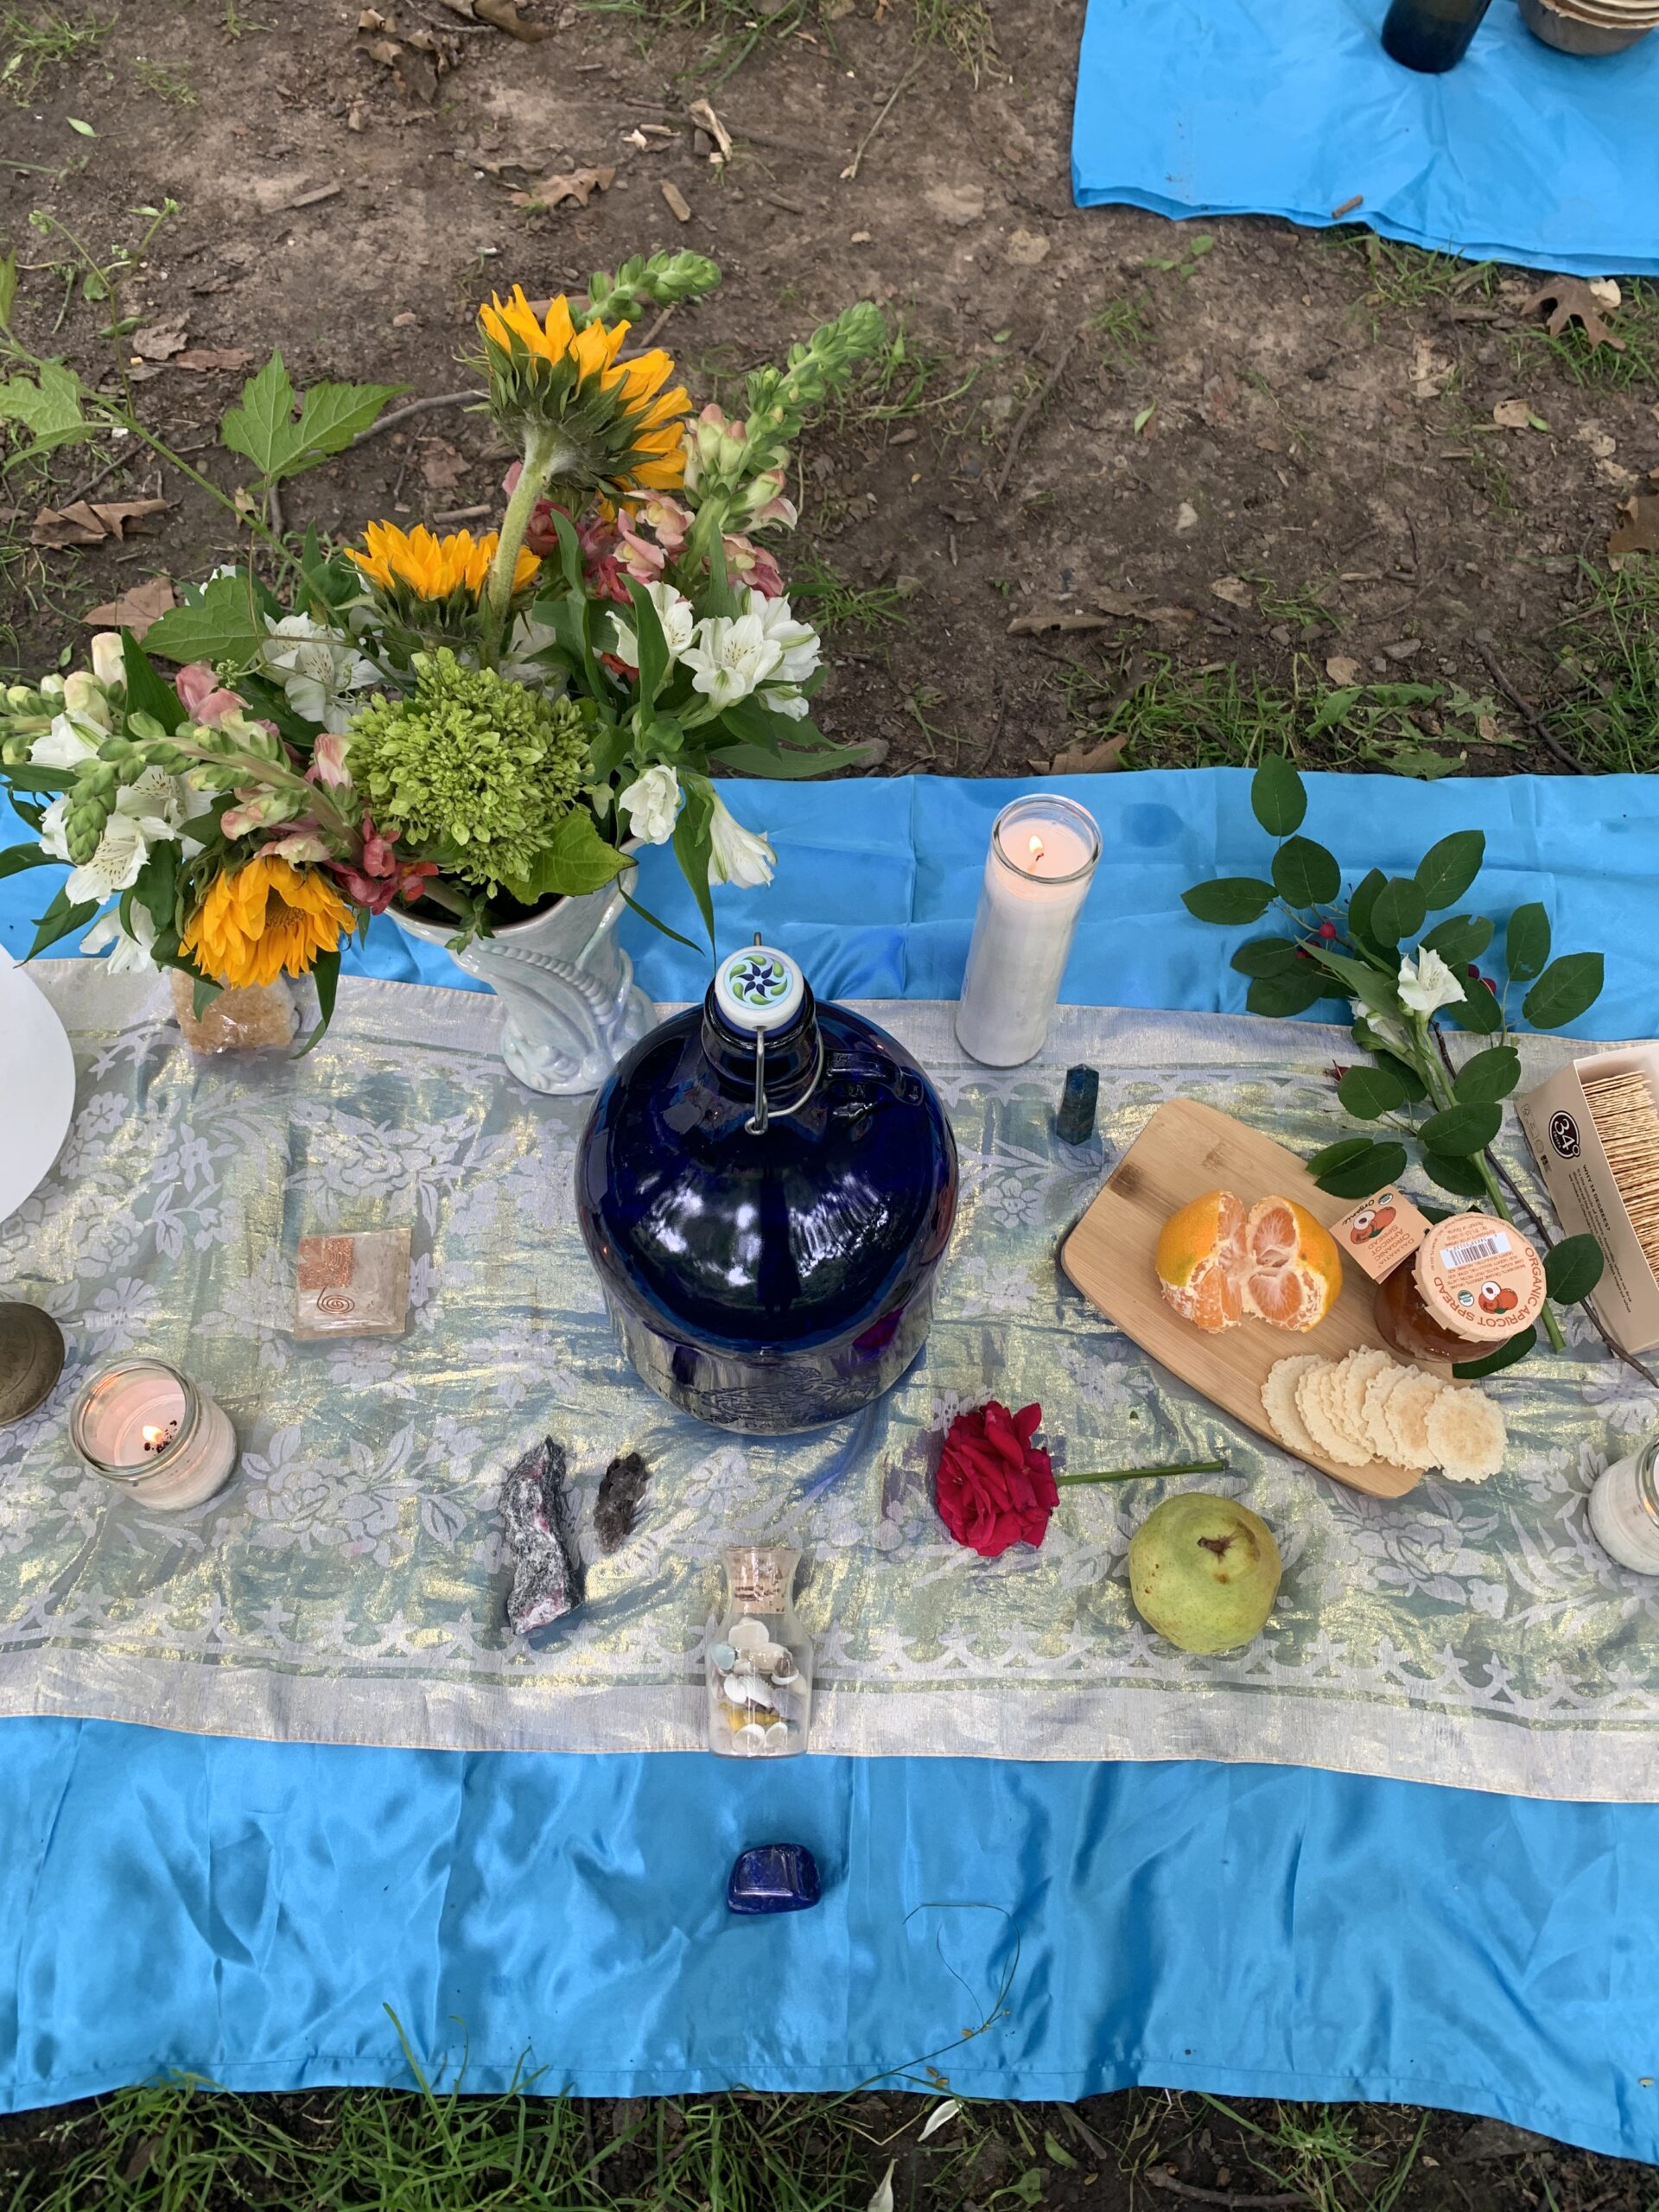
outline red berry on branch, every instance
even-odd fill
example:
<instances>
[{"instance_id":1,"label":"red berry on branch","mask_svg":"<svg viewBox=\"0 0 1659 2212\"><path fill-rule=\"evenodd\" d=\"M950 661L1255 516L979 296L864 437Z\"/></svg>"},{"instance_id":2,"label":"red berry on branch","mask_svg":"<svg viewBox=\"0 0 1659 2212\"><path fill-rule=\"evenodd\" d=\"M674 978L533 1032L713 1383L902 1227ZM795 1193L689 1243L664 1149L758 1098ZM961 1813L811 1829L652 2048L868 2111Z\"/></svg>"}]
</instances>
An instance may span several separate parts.
<instances>
[{"instance_id":1,"label":"red berry on branch","mask_svg":"<svg viewBox=\"0 0 1659 2212\"><path fill-rule=\"evenodd\" d=\"M1492 979L1483 976L1479 979L1487 989L1495 995L1497 995L1496 984Z\"/></svg>"},{"instance_id":2,"label":"red berry on branch","mask_svg":"<svg viewBox=\"0 0 1659 2212\"><path fill-rule=\"evenodd\" d=\"M1332 920L1326 919L1320 924L1319 932L1321 938L1328 942L1336 938L1338 932L1337 925Z\"/></svg>"},{"instance_id":3,"label":"red berry on branch","mask_svg":"<svg viewBox=\"0 0 1659 2212\"><path fill-rule=\"evenodd\" d=\"M1471 978L1478 979L1479 972L1477 963L1470 963L1467 968L1467 974Z\"/></svg>"}]
</instances>

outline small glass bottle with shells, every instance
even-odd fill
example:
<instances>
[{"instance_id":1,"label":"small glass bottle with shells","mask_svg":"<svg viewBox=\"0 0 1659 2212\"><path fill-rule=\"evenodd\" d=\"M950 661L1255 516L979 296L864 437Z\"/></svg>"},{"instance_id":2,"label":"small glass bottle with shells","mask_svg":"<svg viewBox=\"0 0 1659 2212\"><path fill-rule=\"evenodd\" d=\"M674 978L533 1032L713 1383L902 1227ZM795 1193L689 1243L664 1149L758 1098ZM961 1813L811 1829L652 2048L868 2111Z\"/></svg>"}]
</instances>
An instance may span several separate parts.
<instances>
[{"instance_id":1,"label":"small glass bottle with shells","mask_svg":"<svg viewBox=\"0 0 1659 2212\"><path fill-rule=\"evenodd\" d=\"M800 1553L788 1545L729 1548L724 1554L728 1588L727 1610L707 1644L706 1668L709 1749L722 1756L741 1758L790 1757L806 1750L810 1719L814 1649L793 1615L792 1588Z\"/></svg>"}]
</instances>

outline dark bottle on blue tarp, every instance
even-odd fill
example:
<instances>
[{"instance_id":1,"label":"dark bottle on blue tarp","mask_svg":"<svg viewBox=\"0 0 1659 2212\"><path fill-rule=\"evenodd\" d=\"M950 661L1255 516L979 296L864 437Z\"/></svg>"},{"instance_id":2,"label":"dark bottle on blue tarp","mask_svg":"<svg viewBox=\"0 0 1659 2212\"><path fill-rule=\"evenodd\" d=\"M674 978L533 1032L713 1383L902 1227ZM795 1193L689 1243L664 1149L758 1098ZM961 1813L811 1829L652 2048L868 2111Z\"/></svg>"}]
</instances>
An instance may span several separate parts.
<instances>
[{"instance_id":1,"label":"dark bottle on blue tarp","mask_svg":"<svg viewBox=\"0 0 1659 2212\"><path fill-rule=\"evenodd\" d=\"M1442 73L1454 67L1464 57L1490 5L1490 0L1393 0L1382 30L1382 44L1393 60L1422 73Z\"/></svg>"},{"instance_id":2,"label":"dark bottle on blue tarp","mask_svg":"<svg viewBox=\"0 0 1659 2212\"><path fill-rule=\"evenodd\" d=\"M598 1096L578 1150L575 1193L582 1230L623 1346L641 1378L677 1407L718 1427L759 1433L804 1430L853 1413L895 1382L920 1351L931 1319L934 1277L954 1223L958 1178L954 1139L937 1092L910 1054L877 1026L844 1007L818 1003L790 957L760 944L721 962L702 1006L674 1015L631 1051Z\"/></svg>"}]
</instances>

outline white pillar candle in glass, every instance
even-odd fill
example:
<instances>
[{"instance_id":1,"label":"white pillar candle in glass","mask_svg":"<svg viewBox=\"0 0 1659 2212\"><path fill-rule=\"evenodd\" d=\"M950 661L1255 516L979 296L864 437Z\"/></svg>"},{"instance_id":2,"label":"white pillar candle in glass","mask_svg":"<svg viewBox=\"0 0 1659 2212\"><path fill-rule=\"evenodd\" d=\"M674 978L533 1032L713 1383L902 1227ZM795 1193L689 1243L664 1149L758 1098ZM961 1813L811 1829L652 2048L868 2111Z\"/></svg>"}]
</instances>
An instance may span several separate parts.
<instances>
[{"instance_id":1,"label":"white pillar candle in glass","mask_svg":"<svg viewBox=\"0 0 1659 2212\"><path fill-rule=\"evenodd\" d=\"M1592 1533L1605 1551L1620 1564L1637 1573L1659 1576L1659 1435L1648 1440L1634 1452L1603 1471L1590 1492L1587 1518Z\"/></svg>"},{"instance_id":2,"label":"white pillar candle in glass","mask_svg":"<svg viewBox=\"0 0 1659 2212\"><path fill-rule=\"evenodd\" d=\"M1040 1050L1058 995L1077 920L1101 851L1100 833L1086 810L1062 796L1037 794L1015 801L1000 813L994 825L956 1025L957 1038L969 1054L986 1065L1011 1066L1025 1063Z\"/></svg>"},{"instance_id":3,"label":"white pillar candle in glass","mask_svg":"<svg viewBox=\"0 0 1659 2212\"><path fill-rule=\"evenodd\" d=\"M181 1511L205 1501L224 1485L234 1468L238 1447L231 1421L218 1404L177 1370L158 1361L134 1360L118 1363L93 1376L83 1389L72 1411L70 1428L73 1446L87 1466L149 1510Z\"/></svg>"}]
</instances>

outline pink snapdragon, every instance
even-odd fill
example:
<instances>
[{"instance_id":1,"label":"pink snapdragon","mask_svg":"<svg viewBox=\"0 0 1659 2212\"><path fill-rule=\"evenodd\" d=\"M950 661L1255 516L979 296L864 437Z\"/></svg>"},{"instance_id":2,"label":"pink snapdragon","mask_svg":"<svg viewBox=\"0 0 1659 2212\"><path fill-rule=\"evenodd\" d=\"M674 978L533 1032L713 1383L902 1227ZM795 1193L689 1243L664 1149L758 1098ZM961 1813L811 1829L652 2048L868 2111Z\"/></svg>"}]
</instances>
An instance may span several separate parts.
<instances>
[{"instance_id":1,"label":"pink snapdragon","mask_svg":"<svg viewBox=\"0 0 1659 2212\"><path fill-rule=\"evenodd\" d=\"M232 690L220 686L216 673L207 663L188 664L178 671L173 681L179 700L194 723L217 728L230 716L240 716L246 712L246 702Z\"/></svg>"},{"instance_id":2,"label":"pink snapdragon","mask_svg":"<svg viewBox=\"0 0 1659 2212\"><path fill-rule=\"evenodd\" d=\"M728 535L722 540L728 575L734 587L752 589L768 600L782 597L785 587L776 561L767 550L757 546L745 536Z\"/></svg>"},{"instance_id":3,"label":"pink snapdragon","mask_svg":"<svg viewBox=\"0 0 1659 2212\"><path fill-rule=\"evenodd\" d=\"M421 897L426 880L440 872L435 863L403 860L396 851L396 836L388 836L377 830L370 816L364 815L360 866L341 861L332 862L332 872L354 903L376 914L383 912L397 899L410 902Z\"/></svg>"},{"instance_id":4,"label":"pink snapdragon","mask_svg":"<svg viewBox=\"0 0 1659 2212\"><path fill-rule=\"evenodd\" d=\"M330 789L340 789L352 781L346 764L346 739L345 734L325 731L320 734L314 745L310 766L307 771L307 779Z\"/></svg>"}]
</instances>

